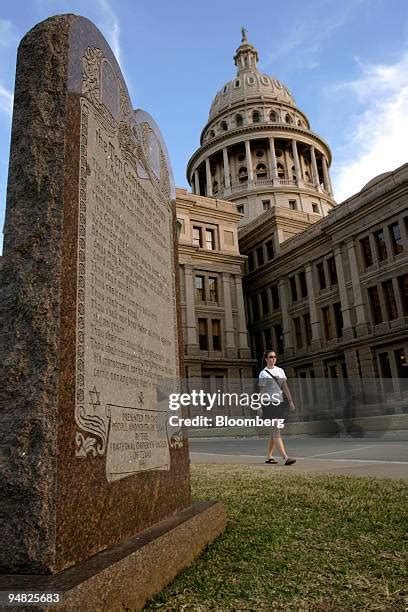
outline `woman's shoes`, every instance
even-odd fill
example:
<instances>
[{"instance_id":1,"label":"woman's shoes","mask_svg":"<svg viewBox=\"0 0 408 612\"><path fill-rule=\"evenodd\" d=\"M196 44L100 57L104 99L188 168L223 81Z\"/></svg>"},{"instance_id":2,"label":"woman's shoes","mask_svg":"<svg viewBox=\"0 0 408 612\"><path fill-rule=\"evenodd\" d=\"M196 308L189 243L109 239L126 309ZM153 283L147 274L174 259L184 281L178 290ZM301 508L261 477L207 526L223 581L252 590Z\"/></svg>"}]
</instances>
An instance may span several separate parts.
<instances>
[{"instance_id":1,"label":"woman's shoes","mask_svg":"<svg viewBox=\"0 0 408 612\"><path fill-rule=\"evenodd\" d=\"M284 465L287 466L294 465L292 464L296 463L296 459L292 458L288 458L285 462Z\"/></svg>"},{"instance_id":2,"label":"woman's shoes","mask_svg":"<svg viewBox=\"0 0 408 612\"><path fill-rule=\"evenodd\" d=\"M278 463L274 458L270 458L265 461L266 464L276 464Z\"/></svg>"}]
</instances>

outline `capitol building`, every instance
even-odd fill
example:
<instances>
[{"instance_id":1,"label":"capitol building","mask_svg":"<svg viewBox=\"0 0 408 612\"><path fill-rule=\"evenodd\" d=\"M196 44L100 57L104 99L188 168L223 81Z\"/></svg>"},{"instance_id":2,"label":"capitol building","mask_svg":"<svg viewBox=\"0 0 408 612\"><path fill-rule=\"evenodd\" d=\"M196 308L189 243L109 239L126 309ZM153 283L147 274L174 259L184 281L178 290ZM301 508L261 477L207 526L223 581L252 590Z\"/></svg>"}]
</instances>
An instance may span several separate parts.
<instances>
[{"instance_id":1,"label":"capitol building","mask_svg":"<svg viewBox=\"0 0 408 612\"><path fill-rule=\"evenodd\" d=\"M279 363L290 377L305 378L381 377L388 379L388 391L397 398L401 391L398 380L407 376L408 334L408 255L408 164L374 178L357 193L342 203L335 202L330 176L332 157L329 146L312 128L306 115L297 107L292 93L278 79L258 71L258 50L248 42L246 31L242 29L242 40L234 56L236 75L219 90L211 105L208 120L201 133L199 147L187 163L187 178L192 191L177 189L177 216L179 223L179 253L181 298L187 379L200 381L208 389L220 388L223 383L251 377L260 370L263 350L274 349L279 355Z\"/></svg>"}]
</instances>

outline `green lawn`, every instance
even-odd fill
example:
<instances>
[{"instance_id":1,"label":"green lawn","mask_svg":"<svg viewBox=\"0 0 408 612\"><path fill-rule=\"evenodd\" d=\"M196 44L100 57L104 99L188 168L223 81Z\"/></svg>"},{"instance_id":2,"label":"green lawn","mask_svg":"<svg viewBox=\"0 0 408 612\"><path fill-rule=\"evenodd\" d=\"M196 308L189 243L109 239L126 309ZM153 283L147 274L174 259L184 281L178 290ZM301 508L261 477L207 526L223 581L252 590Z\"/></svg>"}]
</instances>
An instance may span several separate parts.
<instances>
[{"instance_id":1,"label":"green lawn","mask_svg":"<svg viewBox=\"0 0 408 612\"><path fill-rule=\"evenodd\" d=\"M225 505L228 517L228 528L207 550L166 589L149 602L145 609L209 611L213 610L385 610L394 611L406 609L406 558L403 554L406 529L407 487L405 482L346 476L306 476L252 466L192 466L193 495L195 500L221 500Z\"/></svg>"}]
</instances>

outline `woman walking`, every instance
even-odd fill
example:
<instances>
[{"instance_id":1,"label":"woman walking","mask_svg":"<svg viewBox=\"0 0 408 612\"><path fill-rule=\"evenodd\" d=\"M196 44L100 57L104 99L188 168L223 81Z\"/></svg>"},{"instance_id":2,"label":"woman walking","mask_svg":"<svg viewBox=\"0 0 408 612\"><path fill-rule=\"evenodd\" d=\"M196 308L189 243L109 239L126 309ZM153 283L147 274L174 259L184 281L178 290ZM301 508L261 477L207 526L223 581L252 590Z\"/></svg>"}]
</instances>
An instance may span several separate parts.
<instances>
[{"instance_id":1,"label":"woman walking","mask_svg":"<svg viewBox=\"0 0 408 612\"><path fill-rule=\"evenodd\" d=\"M284 418L284 396L286 397L291 411L295 410L294 404L287 383L287 378L283 369L276 366L277 354L272 350L264 352L263 361L266 365L259 375L259 386L266 388L271 400L271 404L267 407L265 417L270 418ZM284 465L287 466L294 464L296 460L288 456L279 429L275 427L272 429L268 446L268 455L265 463L270 464L275 464L279 463L273 458L273 452L276 444L276 446L284 461ZM278 398L280 403L275 406L273 402L277 403Z\"/></svg>"}]
</instances>

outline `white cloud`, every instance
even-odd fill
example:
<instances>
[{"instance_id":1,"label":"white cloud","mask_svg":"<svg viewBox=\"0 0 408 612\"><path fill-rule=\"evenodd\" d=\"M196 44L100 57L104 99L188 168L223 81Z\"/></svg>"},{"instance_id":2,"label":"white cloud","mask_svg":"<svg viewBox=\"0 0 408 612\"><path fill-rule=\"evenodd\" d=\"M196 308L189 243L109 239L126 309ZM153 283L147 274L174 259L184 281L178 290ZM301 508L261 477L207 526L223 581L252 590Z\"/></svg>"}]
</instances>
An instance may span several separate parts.
<instances>
[{"instance_id":1,"label":"white cloud","mask_svg":"<svg viewBox=\"0 0 408 612\"><path fill-rule=\"evenodd\" d=\"M383 64L369 65L360 63L362 74L359 79L338 85L336 89L348 91L363 108L361 114L356 116L353 134L350 140L340 153L341 159L333 173L336 200L341 201L357 192L370 180L379 174L391 170L408 161L407 137L408 133L408 49L395 64Z\"/></svg>"},{"instance_id":2,"label":"white cloud","mask_svg":"<svg viewBox=\"0 0 408 612\"><path fill-rule=\"evenodd\" d=\"M13 94L3 86L0 83L0 111L1 111L11 116L12 115L13 101Z\"/></svg>"}]
</instances>

